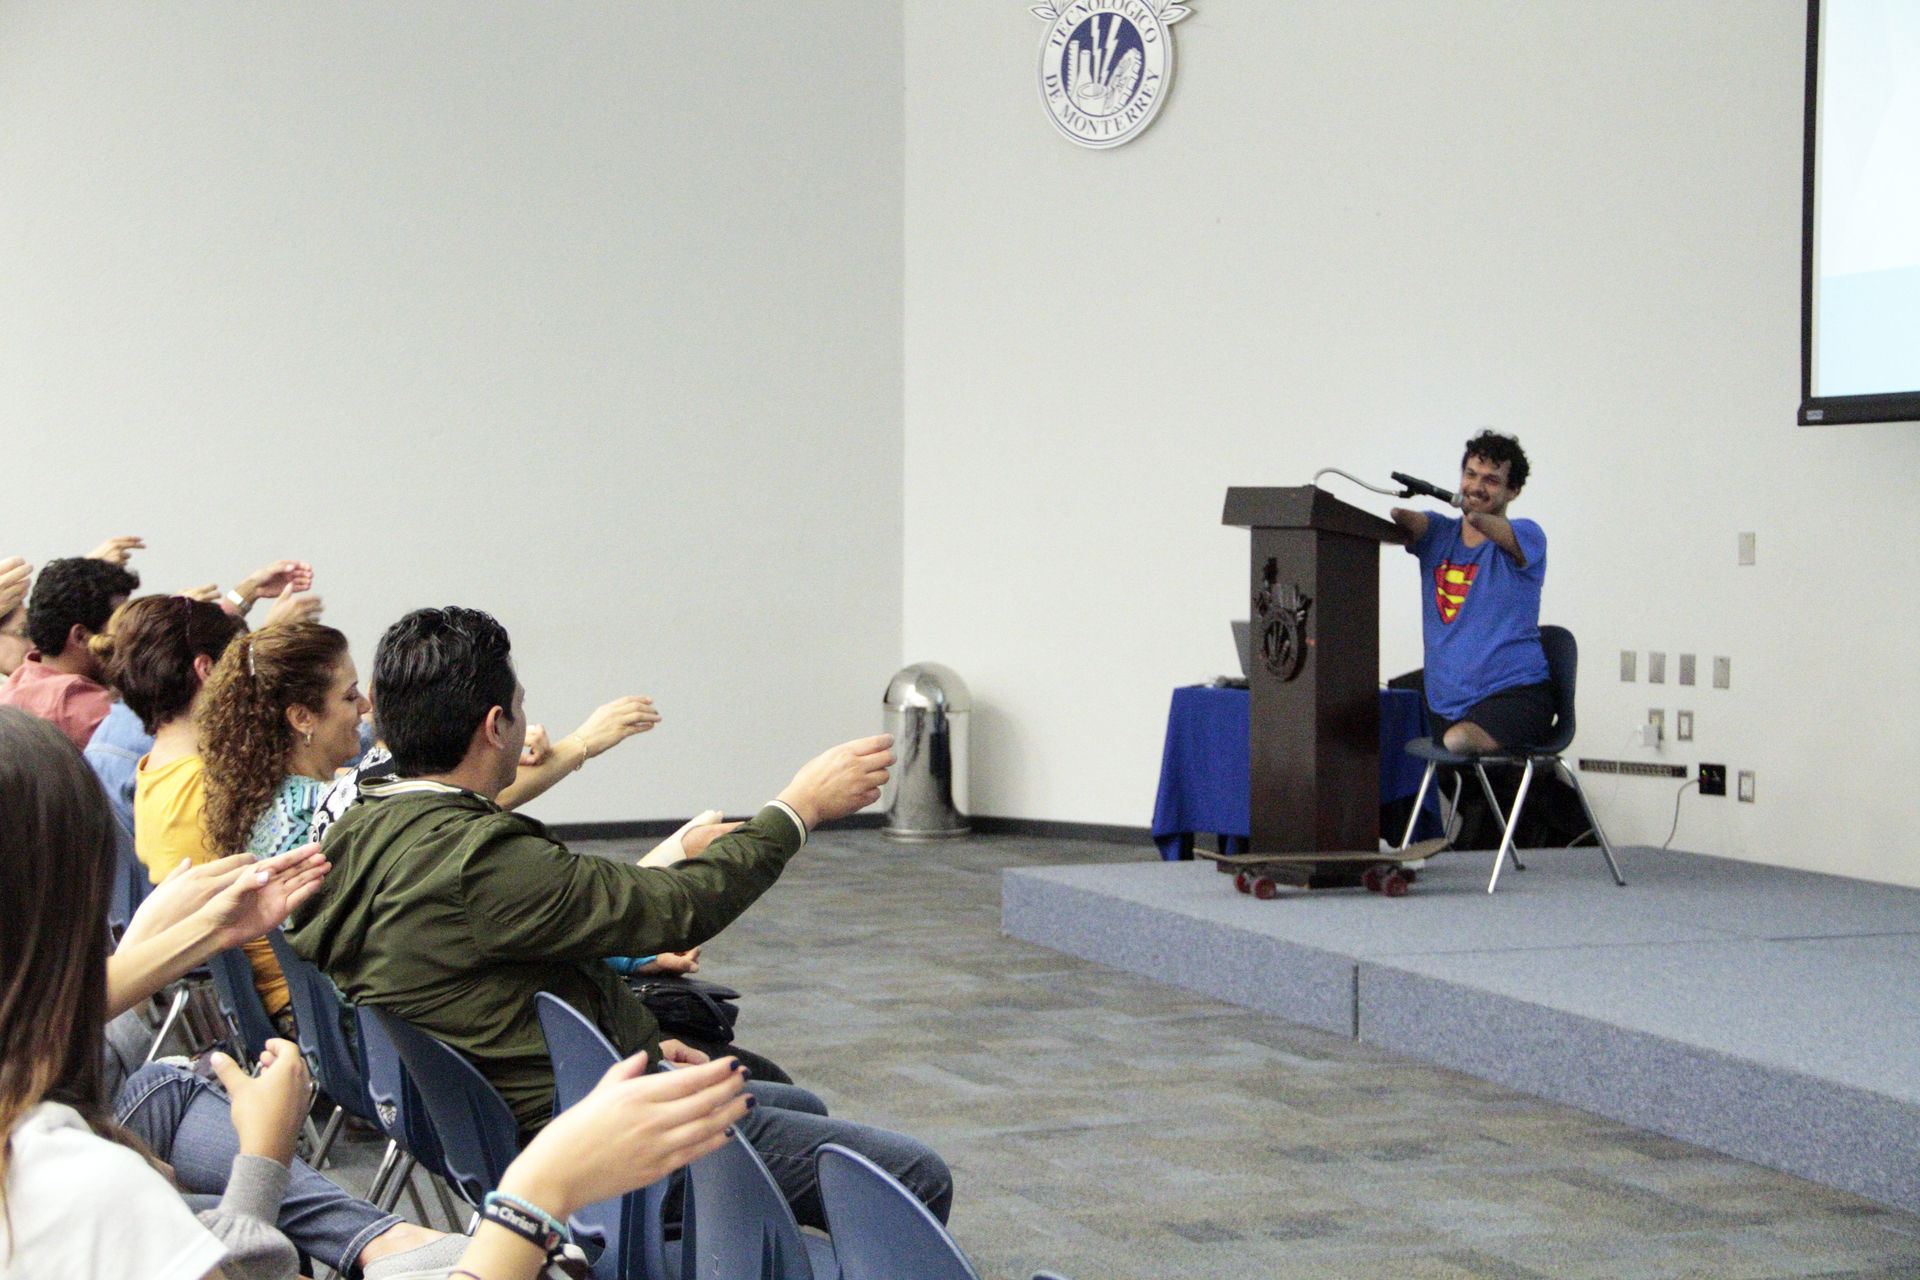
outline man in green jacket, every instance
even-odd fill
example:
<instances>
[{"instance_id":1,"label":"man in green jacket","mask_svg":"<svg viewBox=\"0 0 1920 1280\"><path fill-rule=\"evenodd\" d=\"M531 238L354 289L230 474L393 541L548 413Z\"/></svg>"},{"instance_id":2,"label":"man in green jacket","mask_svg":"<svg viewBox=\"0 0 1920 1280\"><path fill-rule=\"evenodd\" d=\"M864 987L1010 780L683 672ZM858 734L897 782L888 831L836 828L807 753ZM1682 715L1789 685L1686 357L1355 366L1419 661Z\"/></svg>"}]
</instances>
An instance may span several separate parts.
<instances>
[{"instance_id":1,"label":"man in green jacket","mask_svg":"<svg viewBox=\"0 0 1920 1280\"><path fill-rule=\"evenodd\" d=\"M377 731L393 753L392 776L363 782L359 798L328 830L323 846L334 867L321 892L297 915L285 933L294 949L326 971L350 1001L383 1006L469 1057L501 1092L526 1135L550 1119L554 1076L533 1000L548 991L582 1011L625 1055L645 1050L654 1061L702 1061L699 1053L659 1036L658 1024L604 958L686 950L714 936L767 890L816 825L852 813L876 800L893 758L885 735L835 746L804 766L785 789L739 830L715 840L701 855L660 869L572 853L533 818L500 809L494 799L513 778L525 736L524 691L514 674L507 634L495 619L476 610L416 610L389 629L377 648L373 671ZM951 1176L937 1154L911 1138L827 1116L823 1103L802 1088L754 1082L757 1107L738 1127L771 1168L801 1221L823 1226L812 1156L825 1141L853 1146L896 1174L944 1221L951 1199Z\"/></svg>"}]
</instances>

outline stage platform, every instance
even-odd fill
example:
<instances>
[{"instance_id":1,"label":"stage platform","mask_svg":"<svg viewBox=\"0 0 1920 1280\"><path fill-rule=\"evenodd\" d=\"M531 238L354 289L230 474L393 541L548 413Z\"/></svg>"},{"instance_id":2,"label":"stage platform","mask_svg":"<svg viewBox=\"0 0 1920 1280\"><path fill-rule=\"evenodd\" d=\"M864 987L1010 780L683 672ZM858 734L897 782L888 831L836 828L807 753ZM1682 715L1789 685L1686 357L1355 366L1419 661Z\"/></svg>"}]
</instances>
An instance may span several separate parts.
<instances>
[{"instance_id":1,"label":"stage platform","mask_svg":"<svg viewBox=\"0 0 1920 1280\"><path fill-rule=\"evenodd\" d=\"M1628 887L1614 886L1596 849L1526 852L1527 872L1505 871L1497 895L1484 893L1491 852L1438 857L1404 899L1356 890L1289 892L1270 902L1239 894L1212 862L1109 864L1006 871L1003 876L1003 931L1031 942L1464 1072L1915 1212L1920 1212L1920 891L1692 855L1626 847L1618 851Z\"/></svg>"}]
</instances>

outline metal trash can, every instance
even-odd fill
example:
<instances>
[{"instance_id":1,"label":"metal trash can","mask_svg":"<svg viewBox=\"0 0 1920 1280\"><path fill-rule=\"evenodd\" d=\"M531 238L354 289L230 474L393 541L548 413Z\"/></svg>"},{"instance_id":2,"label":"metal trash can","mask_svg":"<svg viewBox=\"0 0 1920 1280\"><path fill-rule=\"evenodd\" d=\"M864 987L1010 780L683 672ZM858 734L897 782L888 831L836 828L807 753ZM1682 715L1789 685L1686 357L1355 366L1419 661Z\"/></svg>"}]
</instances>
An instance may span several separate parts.
<instances>
[{"instance_id":1,"label":"metal trash can","mask_svg":"<svg viewBox=\"0 0 1920 1280\"><path fill-rule=\"evenodd\" d=\"M884 695L886 730L894 736L895 763L882 797L885 819L883 833L894 840L917 841L958 837L967 835L969 722L972 703L969 688L957 673L939 664L917 662L894 675Z\"/></svg>"}]
</instances>

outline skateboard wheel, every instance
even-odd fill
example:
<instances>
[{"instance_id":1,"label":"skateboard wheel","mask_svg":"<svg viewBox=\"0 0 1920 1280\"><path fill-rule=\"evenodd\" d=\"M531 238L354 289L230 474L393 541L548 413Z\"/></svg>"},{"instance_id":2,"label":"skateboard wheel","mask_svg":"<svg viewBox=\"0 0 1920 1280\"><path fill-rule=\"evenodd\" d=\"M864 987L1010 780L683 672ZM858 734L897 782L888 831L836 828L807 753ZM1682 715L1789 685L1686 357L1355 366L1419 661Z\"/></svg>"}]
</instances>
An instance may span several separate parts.
<instances>
[{"instance_id":1,"label":"skateboard wheel","mask_svg":"<svg viewBox=\"0 0 1920 1280\"><path fill-rule=\"evenodd\" d=\"M1234 874L1234 886L1239 893L1247 894L1252 892L1252 875L1246 869L1241 869Z\"/></svg>"},{"instance_id":2,"label":"skateboard wheel","mask_svg":"<svg viewBox=\"0 0 1920 1280\"><path fill-rule=\"evenodd\" d=\"M1378 893L1382 891L1382 875L1379 867L1369 867L1364 872L1361 879L1361 883L1368 892Z\"/></svg>"},{"instance_id":3,"label":"skateboard wheel","mask_svg":"<svg viewBox=\"0 0 1920 1280\"><path fill-rule=\"evenodd\" d=\"M1382 877L1381 890L1388 897L1401 897L1407 894L1409 883L1408 877L1402 871L1394 870Z\"/></svg>"},{"instance_id":4,"label":"skateboard wheel","mask_svg":"<svg viewBox=\"0 0 1920 1280\"><path fill-rule=\"evenodd\" d=\"M1260 876L1254 879L1252 886L1252 895L1261 900L1270 900L1279 897L1279 886L1271 879L1265 876Z\"/></svg>"}]
</instances>

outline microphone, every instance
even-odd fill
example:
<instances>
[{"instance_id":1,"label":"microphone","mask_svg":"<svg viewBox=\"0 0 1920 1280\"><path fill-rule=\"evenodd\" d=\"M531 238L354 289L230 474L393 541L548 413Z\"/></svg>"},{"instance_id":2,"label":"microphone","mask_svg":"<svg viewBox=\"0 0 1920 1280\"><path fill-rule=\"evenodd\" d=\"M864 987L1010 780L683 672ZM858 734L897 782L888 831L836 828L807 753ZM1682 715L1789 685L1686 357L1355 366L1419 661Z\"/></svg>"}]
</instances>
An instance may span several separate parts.
<instances>
[{"instance_id":1,"label":"microphone","mask_svg":"<svg viewBox=\"0 0 1920 1280\"><path fill-rule=\"evenodd\" d=\"M1391 478L1405 487L1400 497L1405 498L1418 495L1434 498L1452 506L1458 507L1462 505L1458 495L1418 478L1399 472L1390 472Z\"/></svg>"}]
</instances>

